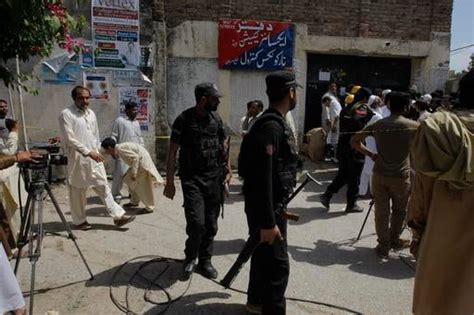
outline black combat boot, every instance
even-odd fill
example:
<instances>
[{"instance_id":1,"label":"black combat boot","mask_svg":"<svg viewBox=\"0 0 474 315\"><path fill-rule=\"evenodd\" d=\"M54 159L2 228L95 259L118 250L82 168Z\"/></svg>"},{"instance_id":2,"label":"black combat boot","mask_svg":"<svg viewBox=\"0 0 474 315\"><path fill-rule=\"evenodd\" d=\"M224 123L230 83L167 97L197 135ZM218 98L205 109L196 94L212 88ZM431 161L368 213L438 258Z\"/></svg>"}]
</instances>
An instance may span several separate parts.
<instances>
[{"instance_id":1,"label":"black combat boot","mask_svg":"<svg viewBox=\"0 0 474 315\"><path fill-rule=\"evenodd\" d=\"M346 213L357 213L362 212L365 210L356 202L348 202L348 203L345 210Z\"/></svg>"},{"instance_id":2,"label":"black combat boot","mask_svg":"<svg viewBox=\"0 0 474 315\"><path fill-rule=\"evenodd\" d=\"M197 271L203 276L209 279L216 279L218 275L218 273L216 269L212 265L210 260L206 260L204 261L200 261L197 267Z\"/></svg>"},{"instance_id":3,"label":"black combat boot","mask_svg":"<svg viewBox=\"0 0 474 315\"><path fill-rule=\"evenodd\" d=\"M185 259L182 266L182 280L188 280L195 269L197 265L197 259Z\"/></svg>"},{"instance_id":4,"label":"black combat boot","mask_svg":"<svg viewBox=\"0 0 474 315\"><path fill-rule=\"evenodd\" d=\"M329 210L330 205L330 201L332 197L333 194L331 192L327 191L321 195L319 196L321 204L326 208Z\"/></svg>"}]
</instances>

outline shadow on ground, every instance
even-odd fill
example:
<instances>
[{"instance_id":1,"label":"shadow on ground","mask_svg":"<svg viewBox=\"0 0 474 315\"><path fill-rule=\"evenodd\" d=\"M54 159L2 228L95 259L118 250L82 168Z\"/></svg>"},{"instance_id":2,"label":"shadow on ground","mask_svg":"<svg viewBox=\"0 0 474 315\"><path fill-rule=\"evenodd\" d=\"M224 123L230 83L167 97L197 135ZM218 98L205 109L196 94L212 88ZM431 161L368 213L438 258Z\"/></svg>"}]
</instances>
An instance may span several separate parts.
<instances>
[{"instance_id":1,"label":"shadow on ground","mask_svg":"<svg viewBox=\"0 0 474 315\"><path fill-rule=\"evenodd\" d=\"M92 229L89 231L100 230L105 230L103 231L112 230L121 232L125 232L130 228L126 227L119 227L115 226L112 219L111 219L109 224L92 223ZM47 233L56 234L54 233L60 232L64 232L68 229L64 226L62 222L57 221L55 222L47 222L43 223L43 230ZM74 234L78 231L73 228L73 226L72 222L68 222L69 226L70 226L72 231Z\"/></svg>"},{"instance_id":2,"label":"shadow on ground","mask_svg":"<svg viewBox=\"0 0 474 315\"><path fill-rule=\"evenodd\" d=\"M414 272L402 263L396 254L392 253L389 259L382 260L375 255L373 248L354 246L354 240L350 240L336 243L325 240L318 240L315 244L315 248L308 248L289 245L288 250L292 257L296 261L309 263L323 267L334 265L347 265L349 269L355 272L388 279L404 279L414 277Z\"/></svg>"},{"instance_id":3,"label":"shadow on ground","mask_svg":"<svg viewBox=\"0 0 474 315\"><path fill-rule=\"evenodd\" d=\"M168 314L245 314L244 306L240 304L210 303L199 305L201 301L212 299L230 299L230 294L217 291L187 295L187 291L193 278L189 280L182 279L181 262L173 260L161 259L155 256L144 256L125 264L104 271L96 275L94 279L86 282L86 287L110 287L113 301L117 308L125 312L130 311L134 313L157 314L167 309ZM166 304L170 300L176 300L176 303ZM192 277L201 277L197 273Z\"/></svg>"},{"instance_id":4,"label":"shadow on ground","mask_svg":"<svg viewBox=\"0 0 474 315\"><path fill-rule=\"evenodd\" d=\"M211 299L218 299L225 300L230 298L231 294L220 292L209 292L207 293L200 293L188 295L185 296L176 303L171 305L168 311L169 314L201 314L205 315L210 314L230 314L234 315L242 314L242 315L246 314L245 307L243 304L230 304L217 302L213 303L199 304L204 301ZM164 310L164 306L156 306L143 313L148 315L157 314Z\"/></svg>"},{"instance_id":5,"label":"shadow on ground","mask_svg":"<svg viewBox=\"0 0 474 315\"><path fill-rule=\"evenodd\" d=\"M214 243L213 255L216 256L220 256L232 254L237 254L241 251L245 244L246 240L242 239L236 239L232 240L215 240Z\"/></svg>"},{"instance_id":6,"label":"shadow on ground","mask_svg":"<svg viewBox=\"0 0 474 315\"><path fill-rule=\"evenodd\" d=\"M311 221L316 220L327 220L347 215L344 211L328 212L326 208L321 207L309 208L296 208L288 207L288 211L299 215L299 221L288 221L292 225L302 225Z\"/></svg>"}]
</instances>

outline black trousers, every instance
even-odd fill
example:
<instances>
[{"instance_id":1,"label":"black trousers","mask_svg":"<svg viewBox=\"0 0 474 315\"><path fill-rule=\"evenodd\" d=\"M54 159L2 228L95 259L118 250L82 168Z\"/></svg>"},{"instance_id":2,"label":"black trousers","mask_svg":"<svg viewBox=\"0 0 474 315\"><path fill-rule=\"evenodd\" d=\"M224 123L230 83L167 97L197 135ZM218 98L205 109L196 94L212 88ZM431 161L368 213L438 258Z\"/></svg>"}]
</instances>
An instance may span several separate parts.
<instances>
[{"instance_id":1,"label":"black trousers","mask_svg":"<svg viewBox=\"0 0 474 315\"><path fill-rule=\"evenodd\" d=\"M342 153L339 157L338 164L339 168L336 176L328 187L327 190L329 193L334 194L338 192L343 186L347 184L347 194L346 192L347 204L350 206L354 205L357 199L359 188L360 178L363 167L363 161L356 159L350 155L342 155Z\"/></svg>"},{"instance_id":2,"label":"black trousers","mask_svg":"<svg viewBox=\"0 0 474 315\"><path fill-rule=\"evenodd\" d=\"M220 209L220 198L221 198L219 177L206 178L194 177L190 179L185 179L181 180L184 199L184 208L186 220L186 232L188 237L185 246L185 256L187 261L197 258L202 262L211 259L213 250L214 237L217 233L218 227L217 223Z\"/></svg>"},{"instance_id":3,"label":"black trousers","mask_svg":"<svg viewBox=\"0 0 474 315\"><path fill-rule=\"evenodd\" d=\"M271 245L267 243L260 244L254 252L251 258L248 291L248 304L262 305L262 314L273 314L278 315L286 313L286 301L284 297L288 282L289 272L289 260L287 250L287 225L286 220L278 220L277 224L284 240L275 240ZM260 233L260 229L256 225L248 208L246 207L247 218L249 226L249 233Z\"/></svg>"}]
</instances>

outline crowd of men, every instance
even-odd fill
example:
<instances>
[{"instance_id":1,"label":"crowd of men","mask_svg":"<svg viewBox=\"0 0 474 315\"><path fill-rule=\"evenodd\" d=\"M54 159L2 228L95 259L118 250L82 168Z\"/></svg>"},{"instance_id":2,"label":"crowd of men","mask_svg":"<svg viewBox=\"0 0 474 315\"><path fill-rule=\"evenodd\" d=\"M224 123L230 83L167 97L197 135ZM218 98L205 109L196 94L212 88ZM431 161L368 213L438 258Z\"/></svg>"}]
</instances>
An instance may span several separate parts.
<instances>
[{"instance_id":1,"label":"crowd of men","mask_svg":"<svg viewBox=\"0 0 474 315\"><path fill-rule=\"evenodd\" d=\"M474 312L474 235L472 228L474 221L474 156L473 152L474 110L474 70L461 79L457 108L429 105L434 98L427 95L414 99L409 93L385 90L371 91L365 87L353 86L343 102L339 101L336 84L332 84L321 100L323 112L322 124L327 133L328 155L338 163L337 175L320 198L323 205L329 209L331 197L347 184L347 213L364 211L357 201L362 193L374 198L377 241L376 254L385 259L391 249L399 250L411 244L400 237L405 221L413 229L411 251L418 259L413 306L414 313L426 314L439 313L470 314ZM262 101L248 102L246 115L242 120L243 145L239 159L239 174L244 180L245 211L250 235L258 235L260 242L251 259L247 304L248 313L286 314L285 292L288 283L289 269L285 199L290 195L296 183L297 143L290 113L297 105L298 84L292 71L278 71L268 75L265 80L269 106L264 112ZM136 120L136 104L128 103L125 108L126 118L117 118L110 136L100 142L96 116L89 106L90 90L78 85L71 92L73 104L60 113L59 122L63 146L68 158L68 181L71 213L75 229L88 230L93 227L88 223L85 210L87 189L92 188L102 200L115 225L122 226L133 221L135 217L127 214L119 202L124 198L121 191L122 181L128 186L130 201L124 208L137 207L142 201L146 213L154 211L156 199L154 185L163 181L143 144L139 126ZM183 194L187 236L182 267L183 277L187 280L195 270L210 279L216 279L219 273L212 263L214 237L218 230L218 218L225 194L225 187L232 178L228 148L229 140L217 111L222 96L214 83L202 83L195 86L195 106L183 111L173 122L166 167L165 197L173 199L176 193L175 174L177 163ZM9 310L22 310L24 303L18 296L19 292L2 249L0 253L0 272L10 284L0 286L0 294L10 294ZM33 161L36 157L33 151L0 156L0 167L5 168L19 161ZM108 187L103 154L110 154L115 161L113 189ZM366 174L364 187L359 187L362 174Z\"/></svg>"},{"instance_id":2,"label":"crowd of men","mask_svg":"<svg viewBox=\"0 0 474 315\"><path fill-rule=\"evenodd\" d=\"M474 69L461 78L457 100L449 104L439 91L430 94L417 95L413 86L407 93L376 89L373 95L370 90L359 86L352 86L342 108L337 97L337 86L331 83L329 90L322 98L323 114L322 123L328 134L329 155L333 153L334 145L333 133L338 132L336 159L338 166L338 174L320 197L321 203L329 209L331 197L347 184L347 213L364 211L356 201L362 194L373 198L375 209L375 223L377 238L376 254L385 259L391 249L398 250L408 247L417 259L417 266L413 304L413 312L417 314L472 314L474 310L472 295L474 291L474 235L472 228L473 221L474 179L472 168L474 164L472 141L474 137ZM399 238L405 223L413 229L412 241ZM333 126L338 119L339 130Z\"/></svg>"}]
</instances>

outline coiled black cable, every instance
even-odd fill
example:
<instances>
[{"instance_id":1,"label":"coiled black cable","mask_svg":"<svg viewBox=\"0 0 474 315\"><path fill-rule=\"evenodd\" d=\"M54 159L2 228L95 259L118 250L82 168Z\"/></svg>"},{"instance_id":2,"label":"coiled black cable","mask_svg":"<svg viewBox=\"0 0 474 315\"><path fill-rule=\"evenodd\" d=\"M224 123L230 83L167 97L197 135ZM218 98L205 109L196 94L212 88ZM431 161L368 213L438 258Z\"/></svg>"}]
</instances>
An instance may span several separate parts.
<instances>
[{"instance_id":1,"label":"coiled black cable","mask_svg":"<svg viewBox=\"0 0 474 315\"><path fill-rule=\"evenodd\" d=\"M127 314L138 314L130 309L129 300L129 288L136 277L139 277L147 283L143 299L148 302L154 305L164 306L163 310L162 310L156 314L162 314L166 313L171 305L182 298L186 294L189 289L191 284L192 276L188 279L186 287L184 291L178 296L173 299L168 290L157 282L169 269L171 263L182 263L182 260L173 258L164 257L156 255L146 255L133 258L122 264L112 275L109 287L109 294L112 301L119 310ZM137 269L130 277L127 282L127 286L125 296L125 304L122 303L114 296L113 289L117 277L124 268L131 263L142 259L148 259L139 265ZM345 307L323 302L316 301L291 297L286 297L287 300L323 306L355 314L362 314L362 313ZM156 263L165 263L166 265L164 269L151 279L144 276L141 272L145 267ZM150 297L150 292L153 287L160 289L166 296L167 300L163 302L153 301ZM229 290L243 294L247 294L247 292L230 287ZM219 282L215 280L210 280L220 286L222 285Z\"/></svg>"}]
</instances>

